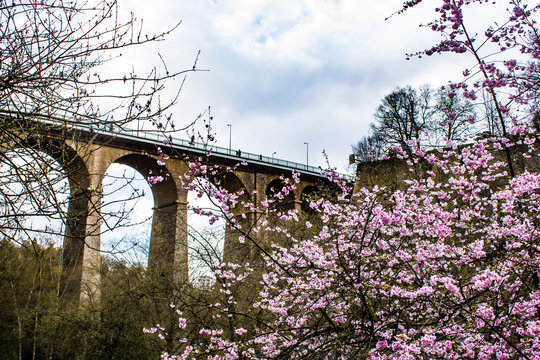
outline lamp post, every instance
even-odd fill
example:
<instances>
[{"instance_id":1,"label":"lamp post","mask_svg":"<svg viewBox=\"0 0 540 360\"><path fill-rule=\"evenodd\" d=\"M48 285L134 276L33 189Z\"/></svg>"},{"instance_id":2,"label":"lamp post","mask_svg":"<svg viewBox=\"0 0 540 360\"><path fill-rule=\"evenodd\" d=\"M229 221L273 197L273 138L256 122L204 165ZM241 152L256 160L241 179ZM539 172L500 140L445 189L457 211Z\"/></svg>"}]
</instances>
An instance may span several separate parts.
<instances>
[{"instance_id":1,"label":"lamp post","mask_svg":"<svg viewBox=\"0 0 540 360\"><path fill-rule=\"evenodd\" d=\"M304 143L306 146L306 166L309 166L309 144L308 142L304 142Z\"/></svg>"},{"instance_id":2,"label":"lamp post","mask_svg":"<svg viewBox=\"0 0 540 360\"><path fill-rule=\"evenodd\" d=\"M232 130L232 126L231 124L227 124L227 125L229 128L229 156L231 153L231 138Z\"/></svg>"},{"instance_id":3,"label":"lamp post","mask_svg":"<svg viewBox=\"0 0 540 360\"><path fill-rule=\"evenodd\" d=\"M272 154L272 161L274 158L275 153L276 154L275 150Z\"/></svg>"}]
</instances>

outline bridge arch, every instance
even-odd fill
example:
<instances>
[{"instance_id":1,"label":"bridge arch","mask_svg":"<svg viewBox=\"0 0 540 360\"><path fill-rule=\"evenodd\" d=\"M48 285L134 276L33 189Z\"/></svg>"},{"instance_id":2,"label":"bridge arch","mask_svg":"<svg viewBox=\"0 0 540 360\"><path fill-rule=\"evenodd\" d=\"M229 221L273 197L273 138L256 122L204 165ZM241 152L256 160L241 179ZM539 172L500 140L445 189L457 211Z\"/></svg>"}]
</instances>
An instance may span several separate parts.
<instances>
[{"instance_id":1,"label":"bridge arch","mask_svg":"<svg viewBox=\"0 0 540 360\"><path fill-rule=\"evenodd\" d=\"M145 176L132 167L116 162L109 165L105 172L102 183L103 192L101 214L101 249L103 253L104 260L108 260L108 258L128 264L146 266L148 261L152 215L154 204L154 197L152 193L152 189Z\"/></svg>"},{"instance_id":2,"label":"bridge arch","mask_svg":"<svg viewBox=\"0 0 540 360\"><path fill-rule=\"evenodd\" d=\"M28 148L18 147L2 152L0 159L0 206L2 214L0 225L2 236L13 240L17 243L28 242L36 242L41 243L42 240L52 241L59 245L58 236L65 226L70 189L70 179L73 186L73 180L68 178L68 172L61 166L57 160L44 151ZM22 220L13 220L20 216Z\"/></svg>"},{"instance_id":3,"label":"bridge arch","mask_svg":"<svg viewBox=\"0 0 540 360\"><path fill-rule=\"evenodd\" d=\"M33 161L38 162L42 160L40 153L45 154L55 160L60 166L64 174L70 183L70 187L77 190L86 189L90 186L88 177L89 173L85 161L88 154L88 148L84 153L80 149L76 149L74 145L61 140L50 138L43 138L39 135L34 137L28 137L9 144L2 144L2 152L4 153L12 151L16 152L20 152L22 156L27 156Z\"/></svg>"},{"instance_id":4,"label":"bridge arch","mask_svg":"<svg viewBox=\"0 0 540 360\"><path fill-rule=\"evenodd\" d=\"M189 275L190 283L196 287L206 289L210 287L214 280L213 271L215 264L223 261L225 239L227 230L225 217L223 216L219 202L214 197L219 191L216 185L205 178L201 177L194 177L188 187L189 189L188 196L188 245Z\"/></svg>"},{"instance_id":5,"label":"bridge arch","mask_svg":"<svg viewBox=\"0 0 540 360\"><path fill-rule=\"evenodd\" d=\"M156 157L145 154L135 153L126 153L116 158L111 162L129 166L142 174L151 187L154 203L152 218L148 264L148 271L158 277L163 276L175 281L186 281L188 275L187 240L187 190L183 189L179 181L178 169L169 168L166 164L161 164Z\"/></svg>"},{"instance_id":6,"label":"bridge arch","mask_svg":"<svg viewBox=\"0 0 540 360\"><path fill-rule=\"evenodd\" d=\"M103 177L110 164L119 163L132 167L146 177L149 173L161 175L160 169L171 177L164 176L163 181L153 185L152 193L155 200L149 266L158 274L175 276L183 283L187 282L187 191L182 187L181 177L186 180L185 175L190 173L183 155L177 156L173 153L191 156L204 156L206 149L199 144L188 143L180 139L173 139L165 150L171 157L164 168L157 166L159 152L156 148L164 145L161 139L141 138L129 132L102 132L71 124L60 123L57 125L44 125L35 139L24 140L31 146L47 148L45 144L52 139L56 145L51 145L52 156L65 168L70 186L67 227L64 238L64 270L61 281L60 292L75 299L99 295L99 284L101 209L103 191L102 187ZM224 175L216 175L211 180L230 192L243 191L238 201L259 205L266 195L270 195L284 186L278 176L297 168L295 164L290 168L248 153L238 153L236 158L229 153L218 151L205 158L209 165L218 168L229 166L244 159L245 163ZM259 211L238 206L232 213L244 229L249 229L263 214ZM294 190L277 204L284 210L300 206L300 191ZM247 247L239 246L238 252L230 246L229 257L225 248L224 259L241 258ZM237 230L229 228L226 235L226 244L239 244ZM308 183L318 179L317 173L308 168L305 171ZM2 152L13 147L3 141L0 146Z\"/></svg>"},{"instance_id":7,"label":"bridge arch","mask_svg":"<svg viewBox=\"0 0 540 360\"><path fill-rule=\"evenodd\" d=\"M55 198L50 211L56 211L64 225L62 253L62 270L59 285L59 295L66 299L78 299L82 291L82 278L90 279L84 270L84 263L91 263L94 258L88 248L100 247L89 234L89 218L99 212L99 202L94 201L96 193L92 187L92 180L87 165L87 160L90 155L90 148L87 144L77 146L72 142L57 138L38 136L13 138L11 142L1 146L4 155L12 151L25 158L29 166L36 166L40 169L33 176L40 176L41 172L44 180L37 179L44 186L49 187L46 191L50 196ZM56 198L57 194L53 184L63 179L67 180L70 189L66 189L67 203L67 209L63 209L62 201ZM61 174L60 178L55 179L50 176L56 171ZM52 163L58 163L58 167Z\"/></svg>"},{"instance_id":8,"label":"bridge arch","mask_svg":"<svg viewBox=\"0 0 540 360\"><path fill-rule=\"evenodd\" d=\"M281 210L279 211L293 210L295 207L295 196L294 191L290 191L286 194L281 197L279 197L286 184L281 178L275 178L267 184L265 193L268 198L276 200L270 205L270 209ZM278 195L278 197L275 196Z\"/></svg>"},{"instance_id":9,"label":"bridge arch","mask_svg":"<svg viewBox=\"0 0 540 360\"><path fill-rule=\"evenodd\" d=\"M250 185L246 184L244 179L231 171L220 171L208 179L216 188L225 190L229 194L236 194L235 203L224 204L230 207L233 218L226 222L225 229L225 235L223 247L223 260L226 262L237 262L241 260L246 260L248 255L251 253L250 244L239 241L242 231L247 231L249 232L255 221L255 215L250 208L252 196Z\"/></svg>"},{"instance_id":10,"label":"bridge arch","mask_svg":"<svg viewBox=\"0 0 540 360\"><path fill-rule=\"evenodd\" d=\"M311 185L307 185L302 189L300 197L301 205L301 210L305 212L311 212L312 210L310 207L310 201L312 201L318 196L320 191L317 186Z\"/></svg>"}]
</instances>

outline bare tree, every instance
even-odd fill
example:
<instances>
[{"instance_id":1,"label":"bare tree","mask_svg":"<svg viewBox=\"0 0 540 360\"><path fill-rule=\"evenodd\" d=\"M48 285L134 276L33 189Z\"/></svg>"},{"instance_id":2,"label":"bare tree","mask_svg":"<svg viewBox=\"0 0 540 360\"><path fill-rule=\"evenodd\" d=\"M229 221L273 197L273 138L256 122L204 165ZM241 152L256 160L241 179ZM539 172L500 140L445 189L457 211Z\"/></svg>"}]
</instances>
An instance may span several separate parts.
<instances>
[{"instance_id":1,"label":"bare tree","mask_svg":"<svg viewBox=\"0 0 540 360\"><path fill-rule=\"evenodd\" d=\"M475 106L471 101L467 99L459 92L443 87L437 91L428 133L433 146L439 146L445 144L447 140L460 143L466 141L468 136L474 131L472 124L476 122L476 115Z\"/></svg>"},{"instance_id":2,"label":"bare tree","mask_svg":"<svg viewBox=\"0 0 540 360\"><path fill-rule=\"evenodd\" d=\"M122 23L119 19L119 13L116 1L66 2L60 0L40 1L36 0L24 1L3 2L0 11L0 41L2 62L0 69L0 110L17 116L36 115L70 119L103 126L112 124L121 125L135 119L158 121L165 115L165 111L174 103L174 99L166 103L158 102L156 97L163 91L166 80L175 78L187 71L171 72L165 65L161 74L156 67L143 77L126 66L115 77L105 77L100 67L104 64L118 59L126 48L162 40L171 30L155 35L144 35L134 16Z\"/></svg>"},{"instance_id":3,"label":"bare tree","mask_svg":"<svg viewBox=\"0 0 540 360\"><path fill-rule=\"evenodd\" d=\"M400 146L405 150L410 151L412 144L420 142L422 133L426 128L431 114L431 91L428 87L424 87L417 91L409 86L404 88L398 88L384 98L381 104L377 109L374 115L378 122L371 125L373 134L378 137L388 146L396 145Z\"/></svg>"},{"instance_id":4,"label":"bare tree","mask_svg":"<svg viewBox=\"0 0 540 360\"><path fill-rule=\"evenodd\" d=\"M478 115L483 132L488 135L498 137L503 136L503 130L501 125L501 121L497 113L496 107L491 95L486 91L482 91L481 94L480 103L476 105L478 109ZM507 119L504 119L505 124Z\"/></svg>"},{"instance_id":5,"label":"bare tree","mask_svg":"<svg viewBox=\"0 0 540 360\"><path fill-rule=\"evenodd\" d=\"M116 1L94 0L68 1L54 0L0 1L0 236L22 244L38 238L37 233L58 234L63 230L43 223L43 219L56 218L65 225L69 188L78 182L73 176L81 165L77 161L78 153L64 146L63 139L77 141L73 126L82 125L89 129L108 129L121 130L133 120L150 122L161 131L166 128L174 128L171 110L179 95L187 72L196 71L196 63L184 71L169 69L161 58L155 55L161 67L154 67L145 73L136 72L130 64L126 64L122 55L128 48L142 46L162 40L180 24L175 24L165 31L155 34L144 34L141 22L132 15L124 20ZM58 142L41 135L52 132Z\"/></svg>"},{"instance_id":6,"label":"bare tree","mask_svg":"<svg viewBox=\"0 0 540 360\"><path fill-rule=\"evenodd\" d=\"M386 149L385 145L382 140L379 134L374 135L366 136L361 139L357 144L352 147L355 162L368 162L375 161L380 159L384 156Z\"/></svg>"},{"instance_id":7,"label":"bare tree","mask_svg":"<svg viewBox=\"0 0 540 360\"><path fill-rule=\"evenodd\" d=\"M518 75L523 81L517 82L522 88L526 88L522 91L530 90L532 83L532 88L537 89L540 84L540 61L534 62L529 62L528 66L525 71L524 71ZM529 113L533 115L533 126L536 126L538 129L538 119L540 116L540 93L537 91L532 93L532 97L529 103ZM523 83L530 84L527 86L523 85Z\"/></svg>"}]
</instances>

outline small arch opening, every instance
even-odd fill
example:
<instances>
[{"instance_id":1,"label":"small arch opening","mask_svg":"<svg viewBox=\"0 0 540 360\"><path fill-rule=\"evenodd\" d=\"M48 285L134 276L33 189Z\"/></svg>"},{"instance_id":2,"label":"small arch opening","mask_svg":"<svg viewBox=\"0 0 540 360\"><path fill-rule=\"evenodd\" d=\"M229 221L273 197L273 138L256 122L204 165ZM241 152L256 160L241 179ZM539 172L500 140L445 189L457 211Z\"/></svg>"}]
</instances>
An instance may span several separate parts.
<instances>
[{"instance_id":1,"label":"small arch opening","mask_svg":"<svg viewBox=\"0 0 540 360\"><path fill-rule=\"evenodd\" d=\"M287 193L284 192L285 184L283 180L279 179L273 179L268 185L266 191L266 197L274 200L270 205L270 210L285 211L294 209L294 193L291 191Z\"/></svg>"},{"instance_id":2,"label":"small arch opening","mask_svg":"<svg viewBox=\"0 0 540 360\"><path fill-rule=\"evenodd\" d=\"M319 189L315 186L311 185L307 185L303 190L301 194L301 210L308 213L314 212L312 208L311 210L310 203L313 201L319 198L320 196Z\"/></svg>"},{"instance_id":3,"label":"small arch opening","mask_svg":"<svg viewBox=\"0 0 540 360\"><path fill-rule=\"evenodd\" d=\"M219 173L209 179L211 183L223 189L228 193L237 195L236 203L234 209L232 209L234 213L239 214L243 211L245 206L249 204L251 197L246 188L244 184L240 178L231 172L227 172L223 173Z\"/></svg>"}]
</instances>

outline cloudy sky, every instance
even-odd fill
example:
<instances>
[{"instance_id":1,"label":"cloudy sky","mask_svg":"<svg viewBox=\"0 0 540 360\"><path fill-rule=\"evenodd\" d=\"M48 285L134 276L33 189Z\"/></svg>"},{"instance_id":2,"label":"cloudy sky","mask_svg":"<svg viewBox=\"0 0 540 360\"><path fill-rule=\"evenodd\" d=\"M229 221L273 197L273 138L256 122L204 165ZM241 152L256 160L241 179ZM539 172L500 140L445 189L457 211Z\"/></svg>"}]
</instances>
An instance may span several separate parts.
<instances>
[{"instance_id":1,"label":"cloudy sky","mask_svg":"<svg viewBox=\"0 0 540 360\"><path fill-rule=\"evenodd\" d=\"M144 19L146 32L161 31L182 20L180 28L165 41L140 53L134 53L123 60L136 63L145 62L159 64L158 51L170 68L190 68L199 49L201 53L197 68L210 70L190 74L174 112L177 125L186 124L211 105L218 145L227 147L229 139L228 123L232 125L232 147L269 156L275 151L278 158L306 163L306 142L309 142L309 164L324 167L323 149L327 152L331 166L345 172L351 146L367 133L374 112L381 99L398 86L430 84L438 86L450 80L457 80L466 63L456 63L456 58L440 56L406 61L405 53L420 50L433 44L438 36L418 25L433 20L435 2L385 21L386 17L400 9L403 0L366 1L352 0L202 0L158 1L120 0L120 9L133 11L137 17Z\"/></svg>"},{"instance_id":2,"label":"cloudy sky","mask_svg":"<svg viewBox=\"0 0 540 360\"><path fill-rule=\"evenodd\" d=\"M161 57L171 72L191 68L199 51L197 68L207 70L189 74L178 102L173 110L176 126L187 125L210 106L214 120L212 124L218 145L228 148L229 138L228 124L232 125L232 147L244 151L283 159L303 163L307 162L305 141L309 143L309 165L327 167L322 152L326 151L330 165L342 172L353 171L347 164L352 145L367 134L374 113L382 98L397 87L429 84L436 87L462 79L462 71L473 64L470 56L436 56L406 61L406 55L430 47L439 40L438 35L418 25L428 23L435 18L434 9L441 1L424 1L421 6L400 15L384 19L401 9L402 0L156 0L152 2L139 0L119 0L120 16L128 16L130 12L144 20L143 33L158 33L169 29L181 21L181 26L164 41L142 48L132 49L114 62L112 70L125 72L133 66L139 74L161 64ZM133 170L114 164L108 172L117 176L125 171L127 178L136 177L137 187L146 194L136 203L124 205L133 210L130 221L139 225L120 228L102 236L104 250L114 250L114 243L124 248L134 245L134 250L116 256L139 257L138 246L148 246L153 201L150 188L141 174L133 174ZM507 16L503 5L484 4L479 8L468 8L464 16L470 32L484 34L486 23ZM207 221L190 214L188 222L200 230ZM193 193L188 200L196 206L208 206L205 202L197 204ZM172 94L180 83L167 83ZM104 202L116 200L105 195ZM188 138L183 132L176 136Z\"/></svg>"},{"instance_id":3,"label":"cloudy sky","mask_svg":"<svg viewBox=\"0 0 540 360\"><path fill-rule=\"evenodd\" d=\"M229 131L227 124L232 124L232 148L272 157L303 163L307 160L305 142L309 142L309 165L326 166L322 151L326 150L330 164L341 172L352 171L347 164L352 145L367 133L376 108L383 97L399 86L429 84L435 87L446 84L450 80L460 80L462 70L471 64L469 57L437 56L407 61L405 55L431 46L439 39L437 34L418 26L435 18L434 8L439 2L425 2L421 7L384 21L401 8L402 0L365 1L367 0L158 0L153 2L137 0L120 0L119 5L124 15L131 11L144 20L143 30L148 33L164 31L181 21L181 26L164 41L149 47L125 53L121 59L128 68L143 69L160 64L159 52L170 71L191 68L199 50L198 68L209 70L189 74L178 103L174 109L174 120L178 126L185 125L210 106L214 120L212 125L217 135L217 145L228 147ZM139 222L151 216L152 201L151 190L138 174L140 187L146 194L135 207L131 221ZM106 243L125 235L134 239L133 233L147 234L150 223L145 223L127 234L120 231L107 234L103 239ZM474 26L477 19L490 18L484 8L481 13L465 13L466 19ZM173 90L177 84L168 84ZM119 173L123 169L110 169Z\"/></svg>"}]
</instances>

